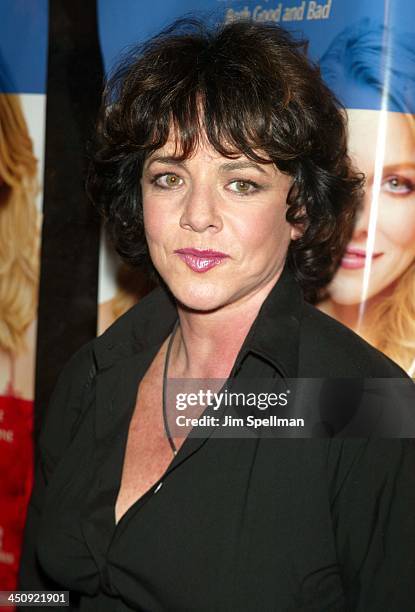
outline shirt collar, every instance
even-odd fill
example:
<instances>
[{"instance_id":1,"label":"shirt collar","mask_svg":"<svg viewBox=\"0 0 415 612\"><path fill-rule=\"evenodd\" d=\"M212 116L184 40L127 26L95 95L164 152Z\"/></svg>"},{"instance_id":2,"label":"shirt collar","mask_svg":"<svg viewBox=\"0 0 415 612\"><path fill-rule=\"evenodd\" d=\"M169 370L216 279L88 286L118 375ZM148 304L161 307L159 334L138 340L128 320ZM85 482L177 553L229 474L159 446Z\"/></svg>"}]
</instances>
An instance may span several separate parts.
<instances>
[{"instance_id":1,"label":"shirt collar","mask_svg":"<svg viewBox=\"0 0 415 612\"><path fill-rule=\"evenodd\" d=\"M248 353L252 353L268 361L287 378L296 378L298 373L299 333L303 303L302 291L287 263L286 263L278 280L264 301L254 322L242 346L235 363L236 369ZM98 369L110 367L119 359L125 358L155 345L161 345L171 331L178 316L174 300L164 287L158 287L149 294L117 321L103 334L95 340L94 348Z\"/></svg>"}]
</instances>

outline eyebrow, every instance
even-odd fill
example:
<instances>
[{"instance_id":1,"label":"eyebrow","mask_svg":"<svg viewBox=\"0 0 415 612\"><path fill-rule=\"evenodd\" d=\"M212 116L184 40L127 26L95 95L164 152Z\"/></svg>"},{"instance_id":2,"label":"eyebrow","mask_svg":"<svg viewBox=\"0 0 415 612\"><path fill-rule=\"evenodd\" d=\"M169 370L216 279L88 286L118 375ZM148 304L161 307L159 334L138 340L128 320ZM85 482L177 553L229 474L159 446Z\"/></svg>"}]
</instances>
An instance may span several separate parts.
<instances>
[{"instance_id":1,"label":"eyebrow","mask_svg":"<svg viewBox=\"0 0 415 612\"><path fill-rule=\"evenodd\" d=\"M249 168L255 169L264 174L267 174L266 170L259 164L252 161L237 161L233 162L229 162L225 163L220 166L220 170L227 171L231 171L243 169L251 169Z\"/></svg>"},{"instance_id":2,"label":"eyebrow","mask_svg":"<svg viewBox=\"0 0 415 612\"><path fill-rule=\"evenodd\" d=\"M177 158L173 156L163 156L159 155L150 158L147 167L150 167L153 163L157 162L168 165L172 164L180 166L185 166L184 162L178 161L178 158Z\"/></svg>"},{"instance_id":3,"label":"eyebrow","mask_svg":"<svg viewBox=\"0 0 415 612\"><path fill-rule=\"evenodd\" d=\"M392 172L397 169L408 170L415 170L415 162L411 162L407 161L409 162L401 162L391 163L384 166L383 169L386 172Z\"/></svg>"},{"instance_id":4,"label":"eyebrow","mask_svg":"<svg viewBox=\"0 0 415 612\"><path fill-rule=\"evenodd\" d=\"M227 172L244 169L254 169L266 175L267 173L265 169L261 165L256 163L252 161L237 161L231 162L226 162L220 165L219 170L225 172ZM185 168L185 163L181 161L178 161L178 158L171 156L163 156L159 155L151 158L148 164L147 168L149 168L153 163L158 162L167 165L173 164Z\"/></svg>"}]
</instances>

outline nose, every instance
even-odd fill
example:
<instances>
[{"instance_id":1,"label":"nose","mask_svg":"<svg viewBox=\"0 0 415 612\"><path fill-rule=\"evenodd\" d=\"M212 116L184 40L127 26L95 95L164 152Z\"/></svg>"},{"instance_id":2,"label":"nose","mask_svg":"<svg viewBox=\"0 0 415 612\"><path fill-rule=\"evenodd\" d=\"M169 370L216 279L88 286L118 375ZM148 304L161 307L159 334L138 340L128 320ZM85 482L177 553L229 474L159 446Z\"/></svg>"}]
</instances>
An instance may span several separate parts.
<instances>
[{"instance_id":1,"label":"nose","mask_svg":"<svg viewBox=\"0 0 415 612\"><path fill-rule=\"evenodd\" d=\"M214 192L207 187L201 185L198 187L193 187L191 191L186 196L183 206L183 210L180 219L180 225L183 229L201 233L207 231L210 233L216 233L222 229L223 225L223 221L219 209L219 203L216 201Z\"/></svg>"}]
</instances>

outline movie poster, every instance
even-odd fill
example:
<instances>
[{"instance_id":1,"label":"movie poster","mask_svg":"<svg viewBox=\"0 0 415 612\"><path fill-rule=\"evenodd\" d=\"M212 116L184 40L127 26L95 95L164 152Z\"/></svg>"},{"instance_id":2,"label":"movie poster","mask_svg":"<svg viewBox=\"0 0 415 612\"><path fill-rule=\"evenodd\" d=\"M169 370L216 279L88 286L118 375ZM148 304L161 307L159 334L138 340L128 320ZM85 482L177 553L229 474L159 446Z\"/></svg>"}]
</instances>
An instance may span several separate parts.
<instances>
[{"instance_id":1,"label":"movie poster","mask_svg":"<svg viewBox=\"0 0 415 612\"><path fill-rule=\"evenodd\" d=\"M105 68L109 72L120 55L137 43L146 39L180 16L202 17L211 23L229 22L241 19L276 23L290 30L296 37L308 39L308 56L321 66L322 75L347 110L350 154L356 168L366 175L365 192L357 216L353 235L334 278L317 305L320 309L348 326L399 364L413 377L415 370L415 54L413 42L415 33L415 13L409 0L384 3L373 0L266 0L259 2L232 0L156 0L148 4L125 0L121 6L114 0L98 1L100 38ZM146 292L146 282L121 264L103 236L99 282L99 333Z\"/></svg>"},{"instance_id":2,"label":"movie poster","mask_svg":"<svg viewBox=\"0 0 415 612\"><path fill-rule=\"evenodd\" d=\"M15 589L22 535L33 476L33 406L35 382L36 330L42 212L42 185L44 150L47 24L47 4L45 0L35 0L31 2L17 2L13 0L2 0L0 7L0 276L0 550L0 590Z\"/></svg>"}]
</instances>

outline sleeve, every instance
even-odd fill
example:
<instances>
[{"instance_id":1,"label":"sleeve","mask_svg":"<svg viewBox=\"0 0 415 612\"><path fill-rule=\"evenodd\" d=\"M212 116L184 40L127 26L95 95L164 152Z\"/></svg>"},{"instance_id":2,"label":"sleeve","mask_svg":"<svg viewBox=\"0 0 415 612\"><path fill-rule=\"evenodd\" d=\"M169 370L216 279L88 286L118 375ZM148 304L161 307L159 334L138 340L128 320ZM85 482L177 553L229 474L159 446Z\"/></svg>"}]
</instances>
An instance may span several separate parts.
<instances>
[{"instance_id":1,"label":"sleeve","mask_svg":"<svg viewBox=\"0 0 415 612\"><path fill-rule=\"evenodd\" d=\"M36 461L34 484L28 508L20 563L18 587L21 590L42 590L57 588L43 573L37 561L35 549L39 518L41 514L45 489L54 470L71 440L82 412L83 404L87 389L91 386L95 371L92 353L92 343L88 343L74 354L61 372L51 398L46 416L44 425L41 430Z\"/></svg>"},{"instance_id":2,"label":"sleeve","mask_svg":"<svg viewBox=\"0 0 415 612\"><path fill-rule=\"evenodd\" d=\"M407 612L415 610L415 439L386 439L352 440L341 441L337 454L337 464L334 470L335 476L332 489L332 512L338 557L349 611L357 612Z\"/></svg>"}]
</instances>

